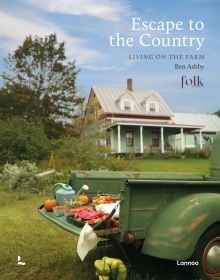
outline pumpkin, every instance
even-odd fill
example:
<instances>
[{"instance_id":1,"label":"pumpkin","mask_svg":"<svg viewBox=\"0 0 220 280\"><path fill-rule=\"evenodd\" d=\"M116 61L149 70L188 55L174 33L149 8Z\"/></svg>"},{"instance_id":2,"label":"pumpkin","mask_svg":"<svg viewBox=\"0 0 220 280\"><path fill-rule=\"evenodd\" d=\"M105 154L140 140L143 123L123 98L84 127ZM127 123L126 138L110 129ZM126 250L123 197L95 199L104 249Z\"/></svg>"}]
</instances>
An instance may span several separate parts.
<instances>
[{"instance_id":1,"label":"pumpkin","mask_svg":"<svg viewBox=\"0 0 220 280\"><path fill-rule=\"evenodd\" d=\"M89 202L89 197L87 195L83 194L82 194L77 197L77 201L79 201L83 203L81 204L88 204Z\"/></svg>"},{"instance_id":2,"label":"pumpkin","mask_svg":"<svg viewBox=\"0 0 220 280\"><path fill-rule=\"evenodd\" d=\"M58 204L56 200L54 199L49 199L44 202L44 207L47 211L52 212L53 211L53 207L57 206Z\"/></svg>"}]
</instances>

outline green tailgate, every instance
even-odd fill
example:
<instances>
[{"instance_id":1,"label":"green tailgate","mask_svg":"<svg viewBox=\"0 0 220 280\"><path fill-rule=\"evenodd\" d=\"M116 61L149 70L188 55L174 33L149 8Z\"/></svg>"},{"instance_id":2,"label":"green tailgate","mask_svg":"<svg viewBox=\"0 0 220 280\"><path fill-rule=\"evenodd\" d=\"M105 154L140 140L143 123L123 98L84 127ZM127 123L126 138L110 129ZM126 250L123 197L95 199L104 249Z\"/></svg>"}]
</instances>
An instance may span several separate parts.
<instances>
[{"instance_id":1,"label":"green tailgate","mask_svg":"<svg viewBox=\"0 0 220 280\"><path fill-rule=\"evenodd\" d=\"M81 228L76 226L69 223L68 222L64 216L58 217L54 216L53 212L49 212L47 211L43 208L41 209L39 208L38 210L40 214L42 214L44 217L53 222L64 229L72 233L79 235L81 230Z\"/></svg>"}]
</instances>

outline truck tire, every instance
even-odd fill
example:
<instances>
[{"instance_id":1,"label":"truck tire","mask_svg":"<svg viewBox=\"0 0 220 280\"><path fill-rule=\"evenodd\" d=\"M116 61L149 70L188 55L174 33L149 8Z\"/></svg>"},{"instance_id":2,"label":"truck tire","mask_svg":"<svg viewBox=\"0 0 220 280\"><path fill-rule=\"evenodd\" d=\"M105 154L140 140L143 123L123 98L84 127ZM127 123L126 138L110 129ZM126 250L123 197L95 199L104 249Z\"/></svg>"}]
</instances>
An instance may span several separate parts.
<instances>
[{"instance_id":1,"label":"truck tire","mask_svg":"<svg viewBox=\"0 0 220 280\"><path fill-rule=\"evenodd\" d=\"M194 254L192 258L193 262L198 262L198 265L196 265L192 266L193 273L196 280L209 280L220 279L220 223L209 228L200 238L196 246Z\"/></svg>"}]
</instances>

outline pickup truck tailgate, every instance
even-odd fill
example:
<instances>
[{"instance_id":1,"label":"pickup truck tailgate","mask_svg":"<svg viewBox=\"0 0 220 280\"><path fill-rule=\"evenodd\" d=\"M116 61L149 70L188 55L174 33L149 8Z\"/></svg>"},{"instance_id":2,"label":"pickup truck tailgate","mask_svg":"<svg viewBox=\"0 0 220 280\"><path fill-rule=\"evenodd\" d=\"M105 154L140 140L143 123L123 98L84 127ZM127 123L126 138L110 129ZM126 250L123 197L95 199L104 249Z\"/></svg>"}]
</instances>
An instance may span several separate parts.
<instances>
[{"instance_id":1,"label":"pickup truck tailgate","mask_svg":"<svg viewBox=\"0 0 220 280\"><path fill-rule=\"evenodd\" d=\"M74 234L79 235L81 231L81 227L79 227L68 222L65 216L57 217L51 212L46 211L43 207L39 207L38 209L39 213L45 217L47 219L53 222L65 230L66 230ZM118 228L107 228L105 229L100 229L94 230L98 237L99 236L101 237L109 235L116 234L120 231L119 230Z\"/></svg>"}]
</instances>

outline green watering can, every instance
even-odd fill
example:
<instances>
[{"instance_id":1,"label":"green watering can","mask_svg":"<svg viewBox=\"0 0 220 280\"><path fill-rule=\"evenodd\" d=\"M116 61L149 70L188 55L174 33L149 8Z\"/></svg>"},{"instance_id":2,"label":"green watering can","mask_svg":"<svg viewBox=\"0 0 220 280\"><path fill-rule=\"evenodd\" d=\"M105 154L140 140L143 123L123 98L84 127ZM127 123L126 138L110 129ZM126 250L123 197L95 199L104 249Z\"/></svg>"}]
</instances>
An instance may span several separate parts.
<instances>
[{"instance_id":1,"label":"green watering can","mask_svg":"<svg viewBox=\"0 0 220 280\"><path fill-rule=\"evenodd\" d=\"M53 185L52 190L54 198L56 199L59 205L64 205L64 201L67 200L74 200L76 196L75 197L75 192L70 185L62 183L55 183L57 184ZM60 189L56 190L58 186L62 187Z\"/></svg>"}]
</instances>

